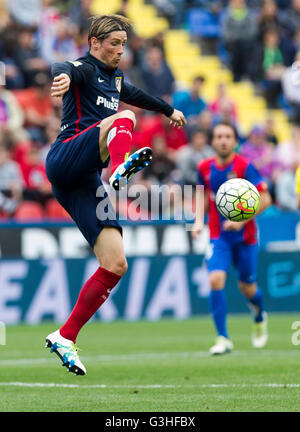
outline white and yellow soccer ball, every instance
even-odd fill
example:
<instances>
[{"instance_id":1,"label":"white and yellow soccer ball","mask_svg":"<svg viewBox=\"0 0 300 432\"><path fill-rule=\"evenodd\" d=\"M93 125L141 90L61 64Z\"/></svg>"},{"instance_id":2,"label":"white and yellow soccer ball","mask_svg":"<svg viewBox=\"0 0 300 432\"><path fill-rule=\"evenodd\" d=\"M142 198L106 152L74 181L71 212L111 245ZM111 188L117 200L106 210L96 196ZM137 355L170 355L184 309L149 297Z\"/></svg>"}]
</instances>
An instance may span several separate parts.
<instances>
[{"instance_id":1,"label":"white and yellow soccer ball","mask_svg":"<svg viewBox=\"0 0 300 432\"><path fill-rule=\"evenodd\" d=\"M250 182L241 178L235 178L227 181L220 186L216 195L216 205L220 213L227 219L233 221L242 221L251 219L256 213L259 207L260 199L260 195L256 187Z\"/></svg>"}]
</instances>

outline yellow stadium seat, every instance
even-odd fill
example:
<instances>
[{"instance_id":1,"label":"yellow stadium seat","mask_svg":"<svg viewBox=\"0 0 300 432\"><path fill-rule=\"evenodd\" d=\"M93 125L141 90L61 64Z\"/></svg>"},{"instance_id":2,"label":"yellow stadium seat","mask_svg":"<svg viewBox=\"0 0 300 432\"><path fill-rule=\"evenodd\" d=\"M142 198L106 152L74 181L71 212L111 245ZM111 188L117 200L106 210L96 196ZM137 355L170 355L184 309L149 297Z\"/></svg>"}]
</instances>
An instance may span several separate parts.
<instances>
[{"instance_id":1,"label":"yellow stadium seat","mask_svg":"<svg viewBox=\"0 0 300 432\"><path fill-rule=\"evenodd\" d=\"M107 1L97 0L93 0L91 7L91 12L96 15L99 14L110 14L114 13L119 9L121 5L121 1L119 0L111 0Z\"/></svg>"}]
</instances>

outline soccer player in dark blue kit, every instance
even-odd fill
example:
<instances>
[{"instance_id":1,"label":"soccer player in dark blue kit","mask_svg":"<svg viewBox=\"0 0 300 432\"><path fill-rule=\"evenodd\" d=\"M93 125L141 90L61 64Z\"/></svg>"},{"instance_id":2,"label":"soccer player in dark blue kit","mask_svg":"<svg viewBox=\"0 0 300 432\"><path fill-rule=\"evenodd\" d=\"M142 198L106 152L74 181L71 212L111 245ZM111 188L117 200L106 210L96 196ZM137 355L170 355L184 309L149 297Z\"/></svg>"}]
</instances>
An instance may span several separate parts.
<instances>
[{"instance_id":1,"label":"soccer player in dark blue kit","mask_svg":"<svg viewBox=\"0 0 300 432\"><path fill-rule=\"evenodd\" d=\"M89 34L89 51L86 56L73 62L55 63L52 68L54 78L51 90L52 97L63 97L63 115L60 134L52 145L46 160L46 170L56 199L69 213L92 248L100 264L97 270L85 284L81 290L76 304L66 323L60 329L46 336L46 346L56 353L70 372L83 376L87 372L79 357L75 344L78 332L104 302L126 271L127 265L122 242L122 229L115 218L99 220L96 214L96 209L101 199L96 196L97 189L102 185L100 177L102 168L107 166L110 157L112 172L109 185L118 190L123 187L132 176L151 161L151 148L143 148L129 156L132 134L136 121L133 111L127 110L118 113L119 101L162 113L170 118L170 123L180 128L187 124L183 114L161 99L153 96L125 82L118 66L130 28L130 23L128 19L118 15L97 16L92 19Z\"/></svg>"}]
</instances>

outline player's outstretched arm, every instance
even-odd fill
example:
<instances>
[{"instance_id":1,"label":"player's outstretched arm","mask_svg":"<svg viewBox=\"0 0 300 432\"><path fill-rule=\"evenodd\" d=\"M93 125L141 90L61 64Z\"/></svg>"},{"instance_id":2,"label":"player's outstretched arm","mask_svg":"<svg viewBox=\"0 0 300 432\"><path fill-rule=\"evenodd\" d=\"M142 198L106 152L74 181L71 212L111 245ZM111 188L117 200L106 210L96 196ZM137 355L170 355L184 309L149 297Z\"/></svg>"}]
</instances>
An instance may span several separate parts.
<instances>
[{"instance_id":1,"label":"player's outstretched arm","mask_svg":"<svg viewBox=\"0 0 300 432\"><path fill-rule=\"evenodd\" d=\"M124 102L131 105L137 106L141 108L162 113L170 119L170 123L179 128L183 128L186 124L186 120L182 112L175 109L165 101L158 97L153 96L143 90L136 87L126 82L124 82L121 90L120 99Z\"/></svg>"},{"instance_id":2,"label":"player's outstretched arm","mask_svg":"<svg viewBox=\"0 0 300 432\"><path fill-rule=\"evenodd\" d=\"M70 77L66 73L62 73L59 75L54 77L52 84L51 91L51 96L54 97L60 97L64 95L69 89L71 81Z\"/></svg>"}]
</instances>

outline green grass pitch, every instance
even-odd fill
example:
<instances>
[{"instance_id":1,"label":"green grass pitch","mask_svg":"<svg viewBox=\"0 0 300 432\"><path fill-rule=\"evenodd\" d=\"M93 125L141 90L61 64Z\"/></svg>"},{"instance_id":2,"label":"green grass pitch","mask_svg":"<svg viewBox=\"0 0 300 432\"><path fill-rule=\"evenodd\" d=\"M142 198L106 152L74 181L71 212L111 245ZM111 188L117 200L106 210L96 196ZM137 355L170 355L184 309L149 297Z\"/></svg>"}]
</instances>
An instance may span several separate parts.
<instances>
[{"instance_id":1,"label":"green grass pitch","mask_svg":"<svg viewBox=\"0 0 300 432\"><path fill-rule=\"evenodd\" d=\"M300 320L298 315L269 315L269 343L265 349L256 350L251 347L250 337L252 324L249 316L229 316L229 331L235 346L234 352L228 355L212 357L207 352L214 339L213 325L208 317L177 321L167 319L157 322L115 322L108 324L93 322L85 326L78 339L81 358L87 369L86 377L77 377L63 368L57 356L44 349L45 336L58 327L49 323L36 326L7 327L7 346L0 346L0 411L92 411L109 412L148 411L152 412L189 411L299 411L300 401L300 378L299 369L300 347L292 344L292 322Z\"/></svg>"}]
</instances>

